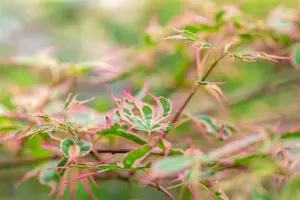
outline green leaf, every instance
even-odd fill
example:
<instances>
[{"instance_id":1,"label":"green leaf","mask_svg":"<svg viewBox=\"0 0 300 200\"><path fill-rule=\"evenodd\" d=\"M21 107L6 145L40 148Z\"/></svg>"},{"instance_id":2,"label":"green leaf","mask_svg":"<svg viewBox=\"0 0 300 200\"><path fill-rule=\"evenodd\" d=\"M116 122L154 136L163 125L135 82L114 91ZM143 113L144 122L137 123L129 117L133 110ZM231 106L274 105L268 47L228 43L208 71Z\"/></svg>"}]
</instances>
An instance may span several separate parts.
<instances>
[{"instance_id":1,"label":"green leaf","mask_svg":"<svg viewBox=\"0 0 300 200\"><path fill-rule=\"evenodd\" d=\"M207 115L194 115L193 117L197 119L203 124L204 124L208 134L210 135L217 134L220 132L220 128L222 128L218 126L215 119ZM225 126L223 130L225 135L228 136L232 135L230 128L226 126L226 124L223 125Z\"/></svg>"},{"instance_id":2,"label":"green leaf","mask_svg":"<svg viewBox=\"0 0 300 200\"><path fill-rule=\"evenodd\" d=\"M167 126L166 127L166 128L162 131L167 132L171 131L174 126L172 122L168 122Z\"/></svg>"},{"instance_id":3,"label":"green leaf","mask_svg":"<svg viewBox=\"0 0 300 200\"><path fill-rule=\"evenodd\" d=\"M70 168L88 169L94 169L96 168L100 172L112 170L143 170L147 169L151 167L151 163L148 164L144 166L140 166L136 167L135 168L130 166L126 166L122 167L116 164L102 164L95 166L90 166L82 164L78 165L69 165Z\"/></svg>"},{"instance_id":4,"label":"green leaf","mask_svg":"<svg viewBox=\"0 0 300 200\"><path fill-rule=\"evenodd\" d=\"M69 139L63 139L65 140L61 141L60 146L60 148L63 153L66 157L70 157L71 156L69 151L70 151L72 147L74 148L76 146L73 140Z\"/></svg>"},{"instance_id":5,"label":"green leaf","mask_svg":"<svg viewBox=\"0 0 300 200\"><path fill-rule=\"evenodd\" d=\"M269 157L255 157L253 158L252 159L250 163L251 167L251 168L254 174L261 178L261 177L265 176L269 176L274 173L279 172L276 161L273 158Z\"/></svg>"},{"instance_id":6,"label":"green leaf","mask_svg":"<svg viewBox=\"0 0 300 200\"><path fill-rule=\"evenodd\" d=\"M257 188L253 188L253 190L251 192L251 196L253 196L253 199L258 200L273 200L278 198L276 198L271 196L271 194L265 193L258 191L258 189Z\"/></svg>"},{"instance_id":7,"label":"green leaf","mask_svg":"<svg viewBox=\"0 0 300 200\"><path fill-rule=\"evenodd\" d=\"M172 104L170 100L166 98L162 97L159 97L159 100L163 107L163 116L165 117L169 115L171 111L171 108Z\"/></svg>"},{"instance_id":8,"label":"green leaf","mask_svg":"<svg viewBox=\"0 0 300 200\"><path fill-rule=\"evenodd\" d=\"M39 176L39 179L42 184L46 184L50 182L55 181L59 178L57 172L57 170L55 169L51 170L47 168L55 168L57 163L57 162L53 160L48 162L47 162L44 167Z\"/></svg>"},{"instance_id":9,"label":"green leaf","mask_svg":"<svg viewBox=\"0 0 300 200\"><path fill-rule=\"evenodd\" d=\"M169 152L170 155L183 155L182 151L178 149L170 149ZM159 147L164 153L166 150L166 148L164 143L162 139L157 145L158 149Z\"/></svg>"},{"instance_id":10,"label":"green leaf","mask_svg":"<svg viewBox=\"0 0 300 200\"><path fill-rule=\"evenodd\" d=\"M143 157L150 151L151 151L152 147L151 145L144 145L128 153L124 159L123 158L123 163L126 167L130 167L134 165L136 162L137 161Z\"/></svg>"},{"instance_id":11,"label":"green leaf","mask_svg":"<svg viewBox=\"0 0 300 200\"><path fill-rule=\"evenodd\" d=\"M0 131L1 133L6 132L18 130L21 128L19 126L11 125L7 125L5 126L0 127Z\"/></svg>"},{"instance_id":12,"label":"green leaf","mask_svg":"<svg viewBox=\"0 0 300 200\"><path fill-rule=\"evenodd\" d=\"M199 174L199 182L200 180L202 181L207 180L212 177L216 174L216 169L211 169L204 171ZM192 173L192 169L187 169L189 170L186 170L185 176L185 180L190 180Z\"/></svg>"},{"instance_id":13,"label":"green leaf","mask_svg":"<svg viewBox=\"0 0 300 200\"><path fill-rule=\"evenodd\" d=\"M300 176L294 176L290 178L288 182L283 189L282 193L281 194L279 200L293 200L300 199Z\"/></svg>"},{"instance_id":14,"label":"green leaf","mask_svg":"<svg viewBox=\"0 0 300 200\"><path fill-rule=\"evenodd\" d=\"M215 19L216 23L220 23L222 20L225 13L225 11L226 10L222 9L220 11L219 10L215 16Z\"/></svg>"},{"instance_id":15,"label":"green leaf","mask_svg":"<svg viewBox=\"0 0 300 200\"><path fill-rule=\"evenodd\" d=\"M71 122L66 122L62 124L60 124L60 128L64 129L65 130L72 135L78 140L79 140L79 139L76 133L77 131L77 125Z\"/></svg>"},{"instance_id":16,"label":"green leaf","mask_svg":"<svg viewBox=\"0 0 300 200\"><path fill-rule=\"evenodd\" d=\"M134 168L129 166L125 166L123 167L119 166L116 164L100 164L102 165L98 165L97 168L97 169L102 171L113 170L143 170L149 168L150 168L150 165L149 164L145 166L141 166Z\"/></svg>"},{"instance_id":17,"label":"green leaf","mask_svg":"<svg viewBox=\"0 0 300 200\"><path fill-rule=\"evenodd\" d=\"M158 161L152 166L151 171L152 176L157 177L162 177L170 175L175 174L191 166L195 157L193 156L181 156L177 157L170 157L162 159Z\"/></svg>"},{"instance_id":18,"label":"green leaf","mask_svg":"<svg viewBox=\"0 0 300 200\"><path fill-rule=\"evenodd\" d=\"M286 133L281 136L281 139L300 139L300 132L298 131L296 132L290 132Z\"/></svg>"},{"instance_id":19,"label":"green leaf","mask_svg":"<svg viewBox=\"0 0 300 200\"><path fill-rule=\"evenodd\" d=\"M140 117L136 116L134 116L133 119L135 125L137 129L148 131L152 129L149 129L152 127L148 127L143 121Z\"/></svg>"},{"instance_id":20,"label":"green leaf","mask_svg":"<svg viewBox=\"0 0 300 200\"><path fill-rule=\"evenodd\" d=\"M67 96L64 106L64 110L67 111L74 97L75 96L71 93Z\"/></svg>"},{"instance_id":21,"label":"green leaf","mask_svg":"<svg viewBox=\"0 0 300 200\"><path fill-rule=\"evenodd\" d=\"M141 145L147 144L147 142L145 140L138 136L132 133L128 133L122 130L118 130L120 129L120 125L116 123L115 124L111 126L108 129L97 132L97 134L104 136L116 136L121 137ZM181 155L183 154L181 150L174 149L170 149L169 154L172 155ZM158 146L163 151L167 150L166 149L164 146L164 145L161 141Z\"/></svg>"},{"instance_id":22,"label":"green leaf","mask_svg":"<svg viewBox=\"0 0 300 200\"><path fill-rule=\"evenodd\" d=\"M151 124L153 116L153 112L150 106L146 105L147 106L143 106L142 109L143 114L144 118L144 120L147 126L151 128Z\"/></svg>"},{"instance_id":23,"label":"green leaf","mask_svg":"<svg viewBox=\"0 0 300 200\"><path fill-rule=\"evenodd\" d=\"M67 164L68 158L63 157L59 162L58 161L57 167L61 167L65 166L66 162ZM59 173L60 171L59 175L62 176L63 176L66 170L67 169L58 169L60 170Z\"/></svg>"},{"instance_id":24,"label":"green leaf","mask_svg":"<svg viewBox=\"0 0 300 200\"><path fill-rule=\"evenodd\" d=\"M151 36L152 35L147 34L146 33L144 37L144 41L147 47L148 46L152 46L156 44L157 42L152 39Z\"/></svg>"},{"instance_id":25,"label":"green leaf","mask_svg":"<svg viewBox=\"0 0 300 200\"><path fill-rule=\"evenodd\" d=\"M61 142L60 147L60 148L63 153L66 157L79 156L83 156L87 154L91 151L92 147L92 144L83 140L82 140L77 143L76 143L71 139L65 139Z\"/></svg>"},{"instance_id":26,"label":"green leaf","mask_svg":"<svg viewBox=\"0 0 300 200\"><path fill-rule=\"evenodd\" d=\"M79 144L75 144L79 146L80 154L80 156L83 156L87 154L91 151L92 147L92 144L83 140L82 140L77 143Z\"/></svg>"},{"instance_id":27,"label":"green leaf","mask_svg":"<svg viewBox=\"0 0 300 200\"><path fill-rule=\"evenodd\" d=\"M30 135L33 135L34 136L39 133L48 133L48 132L50 133L54 131L55 131L56 127L55 125L49 124L40 124L42 125L37 125L33 127L26 133L20 136L20 138L26 137Z\"/></svg>"},{"instance_id":28,"label":"green leaf","mask_svg":"<svg viewBox=\"0 0 300 200\"><path fill-rule=\"evenodd\" d=\"M265 158L266 156L267 155L259 154L255 154L253 155L249 155L241 157L237 157L239 158L235 159L235 162L234 160L235 164L242 165L246 165L250 163L255 159L260 158Z\"/></svg>"},{"instance_id":29,"label":"green leaf","mask_svg":"<svg viewBox=\"0 0 300 200\"><path fill-rule=\"evenodd\" d=\"M184 30L182 34L184 37L185 38L192 41L197 41L202 43L206 42L204 41L199 38L193 33L187 30Z\"/></svg>"},{"instance_id":30,"label":"green leaf","mask_svg":"<svg viewBox=\"0 0 300 200\"><path fill-rule=\"evenodd\" d=\"M97 132L97 134L105 136L107 136L111 135L121 137L129 140L141 145L143 145L147 143L146 141L139 137L134 134L125 132L126 131L118 130L120 129L120 125L116 123L109 128L108 129Z\"/></svg>"},{"instance_id":31,"label":"green leaf","mask_svg":"<svg viewBox=\"0 0 300 200\"><path fill-rule=\"evenodd\" d=\"M215 200L225 200L221 197L222 193L218 192L216 192L215 195Z\"/></svg>"},{"instance_id":32,"label":"green leaf","mask_svg":"<svg viewBox=\"0 0 300 200\"><path fill-rule=\"evenodd\" d=\"M184 38L185 38L192 41L201 43L203 45L206 47L213 47L205 41L201 39L195 34L187 30L183 30L182 34Z\"/></svg>"}]
</instances>

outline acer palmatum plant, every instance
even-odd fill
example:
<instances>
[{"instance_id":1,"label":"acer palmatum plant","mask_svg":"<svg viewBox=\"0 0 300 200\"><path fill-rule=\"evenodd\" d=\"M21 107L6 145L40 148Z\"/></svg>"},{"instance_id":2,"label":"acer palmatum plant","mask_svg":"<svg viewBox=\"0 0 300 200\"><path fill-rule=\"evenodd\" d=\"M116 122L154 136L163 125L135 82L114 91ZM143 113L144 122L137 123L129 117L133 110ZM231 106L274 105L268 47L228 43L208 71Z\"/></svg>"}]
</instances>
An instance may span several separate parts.
<instances>
[{"instance_id":1,"label":"acer palmatum plant","mask_svg":"<svg viewBox=\"0 0 300 200\"><path fill-rule=\"evenodd\" d=\"M49 86L42 86L27 91L20 95L12 96L17 108L0 113L1 117L9 122L1 124L1 142L5 143L13 140L17 142L19 154L26 149L25 142L35 137L40 137L40 145L51 154L47 157L28 160L32 162L41 162L38 166L24 175L20 183L32 178L38 179L40 183L51 187L49 196L56 194L56 198L60 199L68 186L71 200L76 197L77 181L81 181L86 191L92 199L99 199L92 192L90 184L101 185L101 180L114 179L124 179L153 187L165 194L167 198L182 200L184 191L188 190L193 199L277 199L284 200L300 198L299 189L300 185L299 166L299 129L285 130L258 128L251 132L240 132L239 128L210 116L186 112L185 108L198 90L206 90L220 106L222 110L227 110L222 102L230 103L222 89L224 82L209 81L210 76L218 66L222 67L223 60L230 63L234 60L253 63L260 59L276 63L291 58L287 55L273 55L274 53L255 51L255 45L259 44L259 49L269 49L261 40L267 38L277 44L274 48L280 49L278 38L284 34L288 34L293 42L298 41L300 33L295 28L293 32L281 30L269 17L266 22L258 21L242 14L236 5L226 8L213 10L212 15L206 17L190 11L186 11L168 24L165 29L159 25L155 19L151 21L146 36L146 41L149 46L133 59L132 64L138 65L143 63L142 55L148 57L147 65L162 48L167 52L184 42L187 57L193 64L191 68L193 83L192 88L179 103L171 103L177 99L168 98L148 92L146 87L136 94L124 87L119 98L109 90L105 83L113 82L126 78L128 74L134 74L136 69L126 68L122 70L104 62L84 62L79 64L61 63L53 58L43 59L39 62L32 63L30 59L20 58L7 58L12 64L37 65L46 65L52 69L60 69L53 74L53 83ZM103 114L86 105L97 100L93 98L79 100L79 95L68 94L73 84L83 82L82 76L86 76L87 72L93 74L90 82L99 84L103 82L115 107ZM172 132L184 126L186 137L190 127L199 131L206 144L203 148L188 137L172 138ZM299 65L299 43L292 48L292 62L296 69ZM290 18L289 25L294 27L298 19ZM171 190L181 188L175 199ZM49 110L49 105L55 102L57 108ZM12 166L5 162L0 167ZM168 27L172 27L176 30L172 33ZM59 100L66 97L65 102ZM191 121L191 126L185 123ZM271 189L276 184L276 190ZM117 154L123 154L120 158Z\"/></svg>"}]
</instances>

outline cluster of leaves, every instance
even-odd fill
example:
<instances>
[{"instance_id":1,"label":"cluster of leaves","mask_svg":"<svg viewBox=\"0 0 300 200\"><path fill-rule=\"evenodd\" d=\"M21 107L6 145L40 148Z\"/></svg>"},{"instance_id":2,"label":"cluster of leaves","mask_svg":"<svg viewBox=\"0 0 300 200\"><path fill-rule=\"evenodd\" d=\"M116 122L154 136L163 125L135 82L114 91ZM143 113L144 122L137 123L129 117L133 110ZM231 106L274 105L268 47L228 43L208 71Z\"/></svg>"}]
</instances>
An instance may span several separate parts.
<instances>
[{"instance_id":1,"label":"cluster of leaves","mask_svg":"<svg viewBox=\"0 0 300 200\"><path fill-rule=\"evenodd\" d=\"M51 154L49 160L26 174L20 182L35 177L43 184L51 187L50 196L57 191L57 199L60 199L68 184L70 188L70 198L74 199L76 188L76 181L80 180L91 197L97 199L91 192L90 181L97 185L96 179L124 178L155 187L171 199L175 199L168 190L179 187L187 188L195 200L201 199L230 199L236 196L243 200L252 197L256 199L278 199L283 200L300 198L300 193L294 189L299 187L299 132L294 130L286 132L261 128L253 133L241 134L235 127L206 115L186 113L183 110L198 89L203 86L217 101L223 108L222 99L230 104L220 86L225 82L212 82L206 80L218 64L226 58L232 58L247 62L254 62L261 59L277 62L291 58L284 55L277 56L261 52L238 52L238 47L246 40L254 41L262 37L278 38L283 35L280 31L265 29L260 24L246 19L238 10L221 9L216 11L211 19L197 21L195 15L189 15L191 23L185 23L177 29L178 34L172 35L166 30L161 37L165 40L184 40L196 56L197 75L194 80L194 86L189 96L180 106L173 108L177 113L172 114L172 100L161 96L157 96L145 91L135 95L126 90L122 92L120 99L108 91L116 107L105 113L98 112L85 105L94 99L79 100L77 95L68 95L65 102L58 101L58 109L47 111L49 105L67 94L74 80L97 68L96 73L102 70L109 72L110 64L89 62L78 64L59 63L51 58L47 63L44 59L40 63L33 59L14 58L12 62L21 62L27 65L46 65L53 69L63 65L61 80L55 79L47 94L43 96L41 104L5 112L0 116L8 122L1 127L1 141L21 140L20 149L25 148L26 139L38 138L41 146ZM203 140L210 144L218 143L218 147L212 146L205 151L188 139L188 148L182 147L182 141L177 142L167 139L183 122L191 121L201 132ZM117 70L100 77L109 83L125 77L132 72ZM144 51L154 52L160 48L160 44L168 41L157 42L151 34L146 36L150 48ZM291 53L293 65L299 67L300 46L296 44ZM223 34L231 40L213 41L208 35ZM87 124L73 118L78 114L85 114L83 118L92 118ZM271 188L275 183L277 189L276 193ZM121 158L114 154L124 154ZM248 184L241 184L246 180ZM113 153L111 157L106 156ZM210 57L211 52L214 56Z\"/></svg>"}]
</instances>

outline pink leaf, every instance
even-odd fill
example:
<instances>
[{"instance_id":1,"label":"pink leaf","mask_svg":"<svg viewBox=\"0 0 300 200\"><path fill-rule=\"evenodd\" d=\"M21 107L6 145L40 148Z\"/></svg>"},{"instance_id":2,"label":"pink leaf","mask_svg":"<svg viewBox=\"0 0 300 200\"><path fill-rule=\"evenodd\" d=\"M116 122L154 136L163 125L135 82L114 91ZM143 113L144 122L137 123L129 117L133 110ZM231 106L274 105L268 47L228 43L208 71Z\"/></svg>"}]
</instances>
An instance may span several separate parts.
<instances>
[{"instance_id":1,"label":"pink leaf","mask_svg":"<svg viewBox=\"0 0 300 200\"><path fill-rule=\"evenodd\" d=\"M58 188L58 192L56 198L56 200L60 200L62 196L63 195L67 185L65 184L64 183L67 178L66 174L65 176L63 176L59 183Z\"/></svg>"},{"instance_id":2,"label":"pink leaf","mask_svg":"<svg viewBox=\"0 0 300 200\"><path fill-rule=\"evenodd\" d=\"M143 102L136 98L132 95L130 94L128 90L125 90L121 91L127 98L135 104L140 111L141 111L143 104Z\"/></svg>"},{"instance_id":3,"label":"pink leaf","mask_svg":"<svg viewBox=\"0 0 300 200\"><path fill-rule=\"evenodd\" d=\"M200 132L205 139L211 144L215 143L213 141L208 135L202 124L199 123L198 120L192 120L196 123L195 124L200 131Z\"/></svg>"},{"instance_id":4,"label":"pink leaf","mask_svg":"<svg viewBox=\"0 0 300 200\"><path fill-rule=\"evenodd\" d=\"M54 182L51 182L47 184L51 189L49 193L48 192L47 197L49 197L53 195L56 191L56 186Z\"/></svg>"},{"instance_id":5,"label":"pink leaf","mask_svg":"<svg viewBox=\"0 0 300 200\"><path fill-rule=\"evenodd\" d=\"M106 116L106 127L107 129L114 124L113 123L109 118L109 117Z\"/></svg>"},{"instance_id":6,"label":"pink leaf","mask_svg":"<svg viewBox=\"0 0 300 200\"><path fill-rule=\"evenodd\" d=\"M62 167L61 167L61 171L60 169L59 174L62 173L63 169L65 169L63 167L66 167L73 161L75 157L74 156L69 158L68 159L64 166Z\"/></svg>"},{"instance_id":7,"label":"pink leaf","mask_svg":"<svg viewBox=\"0 0 300 200\"><path fill-rule=\"evenodd\" d=\"M75 198L75 196L77 188L77 182L73 182L71 183L70 184L70 192L69 190L70 196L70 200L74 200Z\"/></svg>"},{"instance_id":8,"label":"pink leaf","mask_svg":"<svg viewBox=\"0 0 300 200\"><path fill-rule=\"evenodd\" d=\"M88 182L87 178L85 178L81 180L84 187L90 197L92 197L93 200L97 200L99 199L95 196L93 194Z\"/></svg>"},{"instance_id":9,"label":"pink leaf","mask_svg":"<svg viewBox=\"0 0 300 200\"><path fill-rule=\"evenodd\" d=\"M198 48L196 51L196 61L197 67L198 77L200 78L203 74L204 68L204 64L206 61L208 57L211 52L212 51L208 51L203 57L201 62L200 57L200 55L202 48Z\"/></svg>"},{"instance_id":10,"label":"pink leaf","mask_svg":"<svg viewBox=\"0 0 300 200\"><path fill-rule=\"evenodd\" d=\"M90 179L94 184L97 188L100 188L99 184L98 184L93 176L88 177L90 178Z\"/></svg>"},{"instance_id":11,"label":"pink leaf","mask_svg":"<svg viewBox=\"0 0 300 200\"><path fill-rule=\"evenodd\" d=\"M191 193L194 199L195 200L199 200L199 199L196 194L193 190L190 184L188 184L187 187Z\"/></svg>"},{"instance_id":12,"label":"pink leaf","mask_svg":"<svg viewBox=\"0 0 300 200\"><path fill-rule=\"evenodd\" d=\"M223 124L220 128L219 134L220 138L224 140L226 137L224 133L224 129L225 127Z\"/></svg>"},{"instance_id":13,"label":"pink leaf","mask_svg":"<svg viewBox=\"0 0 300 200\"><path fill-rule=\"evenodd\" d=\"M22 178L16 185L16 187L19 187L19 185L31 178L35 177L36 175L37 177L40 171L40 169L34 169L34 170L27 172Z\"/></svg>"},{"instance_id":14,"label":"pink leaf","mask_svg":"<svg viewBox=\"0 0 300 200\"><path fill-rule=\"evenodd\" d=\"M91 176L97 173L98 172L89 172L91 173L82 174L64 183L67 184L68 184L81 179L85 178L89 176Z\"/></svg>"},{"instance_id":15,"label":"pink leaf","mask_svg":"<svg viewBox=\"0 0 300 200\"><path fill-rule=\"evenodd\" d=\"M115 97L109 89L106 83L103 83L106 89L110 95L114 102L116 107L117 107L119 103L118 104L118 99L116 98Z\"/></svg>"}]
</instances>

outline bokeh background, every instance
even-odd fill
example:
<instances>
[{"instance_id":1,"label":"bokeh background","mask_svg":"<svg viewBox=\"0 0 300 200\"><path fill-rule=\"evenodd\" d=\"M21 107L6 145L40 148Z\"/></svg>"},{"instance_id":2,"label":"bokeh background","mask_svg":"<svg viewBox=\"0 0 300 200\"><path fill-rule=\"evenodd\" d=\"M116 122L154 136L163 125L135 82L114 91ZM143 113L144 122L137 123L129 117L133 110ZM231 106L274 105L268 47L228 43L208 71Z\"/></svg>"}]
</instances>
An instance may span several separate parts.
<instances>
[{"instance_id":1,"label":"bokeh background","mask_svg":"<svg viewBox=\"0 0 300 200\"><path fill-rule=\"evenodd\" d=\"M144 53L148 43L145 32L149 31L149 23L155 16L161 28L165 26L176 17L188 9L194 10L205 16L211 9L238 2L237 1L211 0L60 0L0 0L0 112L9 109L13 109L12 96L19 93L21 88L33 88L38 85L51 83L52 79L48 68L38 65L31 67L9 63L6 57L21 56L35 62L33 55L42 55L53 50L53 54L60 62L73 63L92 61L103 61L115 67L111 71L131 67L135 68L122 78L118 78L108 86L114 91L129 88L134 92L139 91L146 79L150 82L150 91L157 95L175 98L181 98L192 84L193 71L189 70L192 64L184 44L177 45L172 51L157 53L149 59L151 53ZM299 82L300 74L292 66L290 62L286 61L276 64L265 61L259 61L255 63L235 62L224 62L211 77L210 80L227 81L223 88L232 104L224 112L207 93L199 92L186 108L189 112L209 114L220 119L243 125L257 125L271 126L283 121L281 128L293 126L299 122ZM16 190L15 185L20 178L31 166L11 166L0 170L0 200L37 200L44 199L49 190L48 187L40 185L37 180L31 180L22 184ZM122 199L127 200L147 200L153 199L162 200L166 198L154 189L140 186L123 181L114 180L112 181L100 181L100 189L93 188L93 192L102 200ZM96 76L84 76L81 84L74 84L72 90L80 94L82 98L97 97L89 105L101 113L113 107L113 103L100 82L112 75L108 72L100 70ZM281 6L300 10L299 1L295 0L242 0L240 9L251 16L263 19L267 18L272 10ZM40 157L47 155L39 146L38 136L26 143L32 150L24 155ZM14 155L1 145L0 162L11 159ZM80 186L76 200L91 199ZM293 42L287 39L283 51L287 51L293 46ZM183 130L177 133L178 138L189 130ZM201 140L196 132L194 136L194 141ZM135 65L127 60L136 59ZM130 58L123 55L129 52ZM67 193L62 199L68 199ZM281 52L271 52L276 54Z\"/></svg>"}]
</instances>

